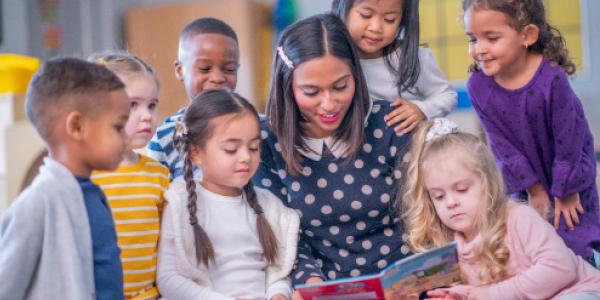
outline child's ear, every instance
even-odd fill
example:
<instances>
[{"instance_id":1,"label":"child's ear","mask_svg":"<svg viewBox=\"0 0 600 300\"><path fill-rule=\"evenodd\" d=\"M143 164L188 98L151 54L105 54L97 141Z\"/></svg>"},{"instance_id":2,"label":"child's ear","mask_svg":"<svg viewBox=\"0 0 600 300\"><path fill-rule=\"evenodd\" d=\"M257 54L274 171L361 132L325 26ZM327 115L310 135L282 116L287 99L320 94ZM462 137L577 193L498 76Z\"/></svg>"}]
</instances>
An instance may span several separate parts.
<instances>
[{"instance_id":1,"label":"child's ear","mask_svg":"<svg viewBox=\"0 0 600 300\"><path fill-rule=\"evenodd\" d=\"M528 24L523 28L521 32L523 40L524 46L528 47L534 44L538 41L539 37L539 33L540 31L538 26L533 24Z\"/></svg>"},{"instance_id":2,"label":"child's ear","mask_svg":"<svg viewBox=\"0 0 600 300\"><path fill-rule=\"evenodd\" d=\"M183 68L181 63L179 60L175 60L174 62L175 72L175 76L177 80L182 81L183 79Z\"/></svg>"},{"instance_id":3,"label":"child's ear","mask_svg":"<svg viewBox=\"0 0 600 300\"><path fill-rule=\"evenodd\" d=\"M203 161L201 157L200 151L197 146L192 145L191 144L190 149L189 157L192 163L197 166L201 166Z\"/></svg>"},{"instance_id":4,"label":"child's ear","mask_svg":"<svg viewBox=\"0 0 600 300\"><path fill-rule=\"evenodd\" d=\"M83 138L84 134L84 124L83 115L78 111L71 111L65 119L65 127L67 135L77 141L79 141Z\"/></svg>"}]
</instances>

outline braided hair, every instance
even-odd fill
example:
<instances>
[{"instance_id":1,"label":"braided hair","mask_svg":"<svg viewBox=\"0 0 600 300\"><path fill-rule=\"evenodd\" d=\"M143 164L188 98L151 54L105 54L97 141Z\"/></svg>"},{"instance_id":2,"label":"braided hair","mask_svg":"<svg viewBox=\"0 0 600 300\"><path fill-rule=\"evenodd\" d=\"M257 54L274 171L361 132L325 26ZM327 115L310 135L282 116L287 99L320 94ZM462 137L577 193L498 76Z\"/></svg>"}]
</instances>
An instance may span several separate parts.
<instances>
[{"instance_id":1,"label":"braided hair","mask_svg":"<svg viewBox=\"0 0 600 300\"><path fill-rule=\"evenodd\" d=\"M183 165L183 175L188 195L187 207L189 214L189 223L193 229L197 261L208 267L211 262L215 264L215 251L207 234L199 223L196 213L198 200L193 172L193 166L190 156L192 147L200 148L204 147L208 139L212 135L213 127L211 120L224 115L233 114L249 113L256 117L258 123L258 114L253 106L245 99L233 92L224 89L206 90L197 96L188 107L181 123L177 123L174 141L175 146L182 155ZM274 233L265 216L263 208L258 202L257 196L251 180L243 188L244 198L257 216L256 223L260 241L266 262L271 265L275 263L278 252L278 243Z\"/></svg>"}]
</instances>

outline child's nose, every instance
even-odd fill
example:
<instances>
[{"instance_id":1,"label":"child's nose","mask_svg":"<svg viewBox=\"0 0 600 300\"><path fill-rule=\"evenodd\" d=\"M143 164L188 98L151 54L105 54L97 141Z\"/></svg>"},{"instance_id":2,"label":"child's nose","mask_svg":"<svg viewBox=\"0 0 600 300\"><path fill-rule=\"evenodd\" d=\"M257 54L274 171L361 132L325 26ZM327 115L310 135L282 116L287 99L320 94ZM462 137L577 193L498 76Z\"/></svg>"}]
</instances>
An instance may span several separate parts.
<instances>
[{"instance_id":1,"label":"child's nose","mask_svg":"<svg viewBox=\"0 0 600 300\"><path fill-rule=\"evenodd\" d=\"M213 82L217 83L221 83L225 81L225 76L223 72L217 68L214 68L210 75L210 80Z\"/></svg>"},{"instance_id":2,"label":"child's nose","mask_svg":"<svg viewBox=\"0 0 600 300\"><path fill-rule=\"evenodd\" d=\"M370 19L369 26L369 30L373 31L374 32L381 32L382 30L382 23L380 19L381 18L374 17Z\"/></svg>"}]
</instances>

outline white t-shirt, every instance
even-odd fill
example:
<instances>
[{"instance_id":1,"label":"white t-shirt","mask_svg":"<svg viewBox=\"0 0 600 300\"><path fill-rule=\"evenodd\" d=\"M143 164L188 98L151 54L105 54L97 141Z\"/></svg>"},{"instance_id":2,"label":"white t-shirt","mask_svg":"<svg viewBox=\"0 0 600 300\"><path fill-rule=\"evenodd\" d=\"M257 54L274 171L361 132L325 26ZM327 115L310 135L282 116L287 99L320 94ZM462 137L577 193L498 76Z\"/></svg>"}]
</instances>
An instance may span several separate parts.
<instances>
[{"instance_id":1,"label":"white t-shirt","mask_svg":"<svg viewBox=\"0 0 600 300\"><path fill-rule=\"evenodd\" d=\"M411 93L406 91L399 95L396 83L396 78L390 71L383 57L371 59L361 59L361 63L367 84L371 100L386 100L392 102L397 98L402 98L410 101L416 104L423 112L428 119L445 116L451 112L456 106L457 102L457 94L445 76L437 65L430 49L426 48L419 48L420 75L413 88L415 93ZM392 64L397 65L398 63L396 52L389 57L391 57Z\"/></svg>"}]
</instances>

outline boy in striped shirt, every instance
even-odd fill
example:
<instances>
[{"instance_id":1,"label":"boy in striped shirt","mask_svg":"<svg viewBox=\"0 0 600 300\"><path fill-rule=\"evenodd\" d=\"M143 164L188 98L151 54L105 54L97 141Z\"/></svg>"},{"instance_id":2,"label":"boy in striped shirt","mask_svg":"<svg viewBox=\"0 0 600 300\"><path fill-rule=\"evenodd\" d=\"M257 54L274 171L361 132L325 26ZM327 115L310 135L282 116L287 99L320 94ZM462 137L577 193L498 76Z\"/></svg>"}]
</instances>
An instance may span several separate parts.
<instances>
[{"instance_id":1,"label":"boy in striped shirt","mask_svg":"<svg viewBox=\"0 0 600 300\"><path fill-rule=\"evenodd\" d=\"M157 248L160 224L160 213L164 204L163 193L169 185L169 171L156 160L137 153L133 149L144 148L152 136L156 125L156 106L158 102L158 78L150 67L140 59L128 53L117 52L92 56L90 60L105 66L119 77L125 85L125 90L129 98L131 107L130 116L125 126L125 131L129 139L128 147L117 169L111 172L94 171L90 179L103 190L113 215L121 254L125 299L157 299L159 295L156 285Z\"/></svg>"}]
</instances>

